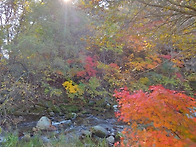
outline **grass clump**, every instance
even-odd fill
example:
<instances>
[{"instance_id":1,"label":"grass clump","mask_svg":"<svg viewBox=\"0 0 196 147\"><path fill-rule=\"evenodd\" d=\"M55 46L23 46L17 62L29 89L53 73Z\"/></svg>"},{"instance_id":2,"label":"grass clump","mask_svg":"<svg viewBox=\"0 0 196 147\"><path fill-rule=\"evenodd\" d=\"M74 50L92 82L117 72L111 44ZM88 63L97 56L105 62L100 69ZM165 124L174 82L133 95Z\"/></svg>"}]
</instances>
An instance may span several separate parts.
<instances>
[{"instance_id":1,"label":"grass clump","mask_svg":"<svg viewBox=\"0 0 196 147\"><path fill-rule=\"evenodd\" d=\"M5 142L3 142L0 146L5 147L44 147L44 144L42 140L37 136L29 138L29 140L28 141L23 139L19 139L17 134L8 134L5 138Z\"/></svg>"},{"instance_id":2,"label":"grass clump","mask_svg":"<svg viewBox=\"0 0 196 147\"><path fill-rule=\"evenodd\" d=\"M5 142L1 143L0 146L5 147L108 147L108 144L106 140L104 139L95 139L90 137L86 137L83 139L82 140L77 137L73 137L70 139L66 139L66 137L65 135L61 135L57 138L55 137L49 139L50 141L46 143L43 142L43 141L39 135L37 136L31 137L27 140L23 139L19 139L17 135L18 134L8 134L5 138Z\"/></svg>"}]
</instances>

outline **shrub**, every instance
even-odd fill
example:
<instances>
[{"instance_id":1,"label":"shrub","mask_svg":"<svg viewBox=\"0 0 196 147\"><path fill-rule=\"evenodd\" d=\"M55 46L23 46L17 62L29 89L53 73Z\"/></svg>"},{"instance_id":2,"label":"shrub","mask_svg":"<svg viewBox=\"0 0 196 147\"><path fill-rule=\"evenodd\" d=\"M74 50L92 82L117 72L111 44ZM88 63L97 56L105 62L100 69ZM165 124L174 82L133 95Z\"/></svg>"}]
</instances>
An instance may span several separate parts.
<instances>
[{"instance_id":1,"label":"shrub","mask_svg":"<svg viewBox=\"0 0 196 147\"><path fill-rule=\"evenodd\" d=\"M131 127L126 129L122 132L124 135L124 139L122 139L121 146L131 145L136 146L142 145L143 146L173 146L196 145L196 119L193 115L196 111L196 103L194 99L182 93L166 89L160 85L158 86L152 86L148 89L151 91L148 93L140 90L132 94L131 95L127 88L122 88L120 92L116 90L114 95L117 99L119 106L119 112L116 114L119 119L129 124L132 122Z\"/></svg>"}]
</instances>

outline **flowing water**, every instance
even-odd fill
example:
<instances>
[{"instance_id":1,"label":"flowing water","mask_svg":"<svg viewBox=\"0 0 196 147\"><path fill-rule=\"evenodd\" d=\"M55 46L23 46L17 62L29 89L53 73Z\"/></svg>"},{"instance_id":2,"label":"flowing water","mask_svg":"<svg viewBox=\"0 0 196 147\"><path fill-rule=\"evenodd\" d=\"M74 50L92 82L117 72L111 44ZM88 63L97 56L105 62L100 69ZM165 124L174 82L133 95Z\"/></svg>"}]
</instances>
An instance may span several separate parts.
<instances>
[{"instance_id":1,"label":"flowing water","mask_svg":"<svg viewBox=\"0 0 196 147\"><path fill-rule=\"evenodd\" d=\"M85 129L86 130L90 130L93 126L97 126L97 125L101 126L107 130L109 134L114 136L118 133L121 132L126 125L118 121L117 118L113 117L113 115L110 116L112 117L97 116L90 114L85 114L83 115L77 116L71 119L65 119L65 117L63 116L58 116L50 117L51 121L52 121L52 125L56 127L57 129L56 131L50 132L48 133L52 133L56 135L61 134L67 135L67 136L71 137L73 136L68 136L71 134L79 137ZM40 115L38 118L38 115L36 119L36 117L31 117L26 119L27 121L19 123L15 129L17 129L18 132L22 132L22 134L29 133L33 133L32 128L36 126L37 122L40 118ZM5 141L3 136L1 134L0 138L0 142L1 142Z\"/></svg>"}]
</instances>

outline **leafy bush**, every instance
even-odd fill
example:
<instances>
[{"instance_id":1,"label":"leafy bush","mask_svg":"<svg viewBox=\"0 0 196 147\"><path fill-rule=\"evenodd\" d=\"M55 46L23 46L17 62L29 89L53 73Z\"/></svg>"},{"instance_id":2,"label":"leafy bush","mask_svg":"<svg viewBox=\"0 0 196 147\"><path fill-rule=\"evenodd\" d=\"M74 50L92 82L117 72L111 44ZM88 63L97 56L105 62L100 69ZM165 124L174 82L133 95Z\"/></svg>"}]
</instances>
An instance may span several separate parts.
<instances>
[{"instance_id":1,"label":"leafy bush","mask_svg":"<svg viewBox=\"0 0 196 147\"><path fill-rule=\"evenodd\" d=\"M117 99L119 106L119 112L116 114L119 119L129 124L132 123L131 128L126 129L122 132L126 138L122 139L121 145L126 147L126 144L136 146L142 145L143 146L175 146L192 145L196 145L196 119L194 115L193 115L196 111L196 103L194 99L182 93L166 89L162 86L152 86L148 89L151 91L147 93L140 90L132 94L131 95L127 88L122 88L120 92L116 91L114 95Z\"/></svg>"},{"instance_id":2,"label":"leafy bush","mask_svg":"<svg viewBox=\"0 0 196 147\"><path fill-rule=\"evenodd\" d=\"M84 92L81 86L74 83L72 82L74 81L69 80L71 81L66 81L62 84L63 86L63 88L64 86L67 92L68 96L69 97L73 99L75 96L80 97L82 96Z\"/></svg>"}]
</instances>

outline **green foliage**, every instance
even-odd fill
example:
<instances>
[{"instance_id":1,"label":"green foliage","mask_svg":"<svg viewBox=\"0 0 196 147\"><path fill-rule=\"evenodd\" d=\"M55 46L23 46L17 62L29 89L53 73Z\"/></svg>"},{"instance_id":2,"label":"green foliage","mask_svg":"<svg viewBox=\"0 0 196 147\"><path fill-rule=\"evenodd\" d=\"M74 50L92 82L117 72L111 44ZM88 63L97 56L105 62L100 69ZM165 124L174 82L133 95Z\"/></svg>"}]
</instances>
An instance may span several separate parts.
<instances>
[{"instance_id":1,"label":"green foliage","mask_svg":"<svg viewBox=\"0 0 196 147\"><path fill-rule=\"evenodd\" d=\"M52 137L49 143L43 143L39 135L32 137L27 140L21 139L23 140L19 140L17 135L12 134L8 134L6 138L6 142L2 143L3 147L43 147L47 146L62 147L86 147L86 145L90 146L91 147L108 147L108 144L105 139L96 141L92 138L91 137L87 137L82 140L76 137L72 137L72 138L68 140L65 135L61 135L57 138L58 137Z\"/></svg>"},{"instance_id":2,"label":"green foliage","mask_svg":"<svg viewBox=\"0 0 196 147\"><path fill-rule=\"evenodd\" d=\"M19 140L18 136L15 134L7 134L7 137L4 139L6 140L3 144L2 143L3 147L33 147L31 146L36 147L43 147L44 145L42 140L37 136L31 138L27 141L23 140Z\"/></svg>"},{"instance_id":3,"label":"green foliage","mask_svg":"<svg viewBox=\"0 0 196 147\"><path fill-rule=\"evenodd\" d=\"M94 98L98 96L102 96L102 92L97 89L100 88L100 82L97 78L93 77L91 78L90 78L89 82L86 86L86 91L88 96L89 95L90 98Z\"/></svg>"},{"instance_id":4,"label":"green foliage","mask_svg":"<svg viewBox=\"0 0 196 147\"><path fill-rule=\"evenodd\" d=\"M0 99L3 103L0 107L6 107L10 113L15 113L15 110L27 113L30 113L28 109L40 109L40 104L43 111L46 107L44 101L50 101L54 104L56 102L65 100L62 84L69 76L70 68L66 61L68 58L78 57L79 51L84 50L84 44L80 40L81 36L88 32L86 26L88 20L85 14L73 5L66 6L59 1L47 0L43 2L37 1L30 1L26 2L19 0L17 0L9 3L5 1L1 2L1 10L7 12L6 19L8 20L8 24L0 24L1 28L0 35L0 40L8 41L2 43L0 48L8 50L9 59L5 59L0 56L0 69L1 67L0 76ZM7 7L9 9L3 9ZM10 12L14 12L11 15ZM15 22L18 22L17 26ZM13 38L10 38L11 34Z\"/></svg>"},{"instance_id":5,"label":"green foliage","mask_svg":"<svg viewBox=\"0 0 196 147\"><path fill-rule=\"evenodd\" d=\"M17 147L18 139L18 137L16 135L12 134L9 135L8 133L8 136L6 138L6 142L2 144L6 147Z\"/></svg>"},{"instance_id":6,"label":"green foliage","mask_svg":"<svg viewBox=\"0 0 196 147\"><path fill-rule=\"evenodd\" d=\"M165 76L161 74L153 73L149 73L150 77L150 82L151 80L150 84L155 83L159 83L166 86L169 85L177 86L179 83L177 83L177 80L174 76L172 77Z\"/></svg>"}]
</instances>

